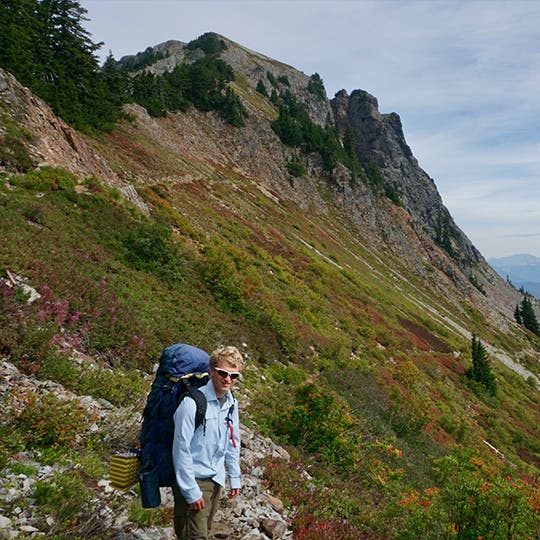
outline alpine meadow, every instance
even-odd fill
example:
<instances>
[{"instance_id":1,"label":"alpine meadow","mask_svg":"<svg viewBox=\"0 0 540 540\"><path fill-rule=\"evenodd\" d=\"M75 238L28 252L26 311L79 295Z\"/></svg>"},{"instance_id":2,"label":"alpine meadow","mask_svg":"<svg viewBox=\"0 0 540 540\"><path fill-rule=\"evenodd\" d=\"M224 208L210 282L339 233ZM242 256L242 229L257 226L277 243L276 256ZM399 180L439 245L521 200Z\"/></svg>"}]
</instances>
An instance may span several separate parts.
<instances>
[{"instance_id":1,"label":"alpine meadow","mask_svg":"<svg viewBox=\"0 0 540 540\"><path fill-rule=\"evenodd\" d=\"M110 489L109 458L136 445L145 403L163 347L184 342L209 352L220 345L235 345L248 361L234 394L240 403L244 452L243 472L258 483L252 490L270 502L285 530L271 529L262 506L247 518L235 505L251 502L228 502L222 517L223 539L292 538L300 540L451 539L540 539L540 301L498 275L455 222L438 193L435 180L421 168L406 140L399 114L380 112L376 97L364 90L341 91L329 99L319 73L307 74L209 31L189 43L166 41L117 60L111 54L101 67L85 24L85 11L76 0L12 0L0 2L0 527L1 538L108 539L173 538L171 501L154 509L141 508L138 485L127 491ZM263 441L268 451L254 452Z\"/></svg>"}]
</instances>

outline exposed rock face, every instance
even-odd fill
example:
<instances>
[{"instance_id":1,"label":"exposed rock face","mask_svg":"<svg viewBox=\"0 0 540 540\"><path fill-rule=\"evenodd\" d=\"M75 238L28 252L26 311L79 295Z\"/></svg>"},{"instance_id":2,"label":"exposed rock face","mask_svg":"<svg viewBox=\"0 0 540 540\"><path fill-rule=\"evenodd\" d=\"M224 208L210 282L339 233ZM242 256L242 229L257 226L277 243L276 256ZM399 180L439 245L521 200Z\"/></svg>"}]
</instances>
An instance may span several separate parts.
<instances>
[{"instance_id":1,"label":"exposed rock face","mask_svg":"<svg viewBox=\"0 0 540 540\"><path fill-rule=\"evenodd\" d=\"M343 89L331 100L318 98L308 91L310 77L292 67L250 50L220 35L227 47L219 56L234 69L236 77L233 87L241 97L250 115L244 128L237 130L221 127L207 116L203 123L211 122L214 134L212 146L220 146L221 160L254 181L299 204L305 209L316 207L320 211L330 211L320 190L330 188L335 203L356 226L358 236L379 249L389 249L416 273L431 282L443 292L454 286L476 302L486 303L469 281L473 275L490 294L502 288L504 301L502 309L508 316L512 314L517 296L490 267L456 223L443 203L434 181L419 165L405 139L399 114L383 114L379 112L377 99L364 90L354 90L350 96ZM333 121L342 136L349 130L353 133L354 149L360 163L368 173L373 170L380 178L379 192L363 177L351 182L351 173L340 164L329 174L323 171L318 156L314 154L306 157L308 172L304 178L291 180L285 166L292 149L283 146L269 125L277 113L259 94L254 101L255 89L261 79L270 90L269 73L277 80L287 80L278 84L278 92L289 91L304 105L311 119L322 127ZM168 41L152 48L167 56L146 69L156 73L173 69L178 62L193 61L203 53L199 50L191 51L180 41ZM435 241L442 222L446 228L453 254L449 256ZM191 127L177 116L173 121L183 123L182 129L173 128L177 136L187 138ZM392 202L385 194L394 193L396 201ZM197 145L188 145L193 152Z\"/></svg>"},{"instance_id":2,"label":"exposed rock face","mask_svg":"<svg viewBox=\"0 0 540 540\"><path fill-rule=\"evenodd\" d=\"M410 215L412 222L418 222L419 227L427 227L433 240L438 224L442 220L448 225L456 258L461 264L462 270L467 270L473 264L481 260L480 254L455 223L442 201L434 182L420 167L405 139L400 118L396 113L384 114L379 113L377 98L362 90L355 90L349 97L344 90L338 93L332 103L336 124L343 134L348 127L352 129L356 154L360 162L365 168L376 167L382 175L385 189L395 192L399 202Z\"/></svg>"},{"instance_id":3,"label":"exposed rock face","mask_svg":"<svg viewBox=\"0 0 540 540\"><path fill-rule=\"evenodd\" d=\"M399 116L395 113L380 114L376 97L357 89L350 96L343 90L331 101L314 96L308 89L310 77L291 67L249 50L223 37L227 47L220 55L235 71L236 79L231 85L240 96L249 112L245 127L238 129L225 124L213 113L205 113L192 109L186 113L171 114L164 118L151 118L140 106L130 105L129 110L137 122L132 126L124 126L122 136L133 138L127 145L125 140L102 145L93 142L96 152L80 135L54 116L47 105L20 87L9 74L3 73L0 79L0 98L9 112L34 135L28 147L35 161L66 168L82 176L94 174L122 190L125 197L146 210L134 187L139 183L205 181L215 175L234 185L236 177L257 186L267 195L292 201L306 211L322 212L328 215L337 207L352 224L351 234L374 250L390 250L405 266L445 294L451 288L459 293L451 299L457 307L464 299L485 305L497 320L501 311L511 318L519 295L494 272L454 221L443 203L433 180L419 166L405 139ZM376 190L367 178L351 179L351 172L340 164L330 173L323 171L319 154L302 155L308 173L301 178L291 178L286 165L294 149L284 146L271 128L271 121L278 116L276 107L254 89L261 79L271 89L268 73L276 80L280 91L290 91L306 108L311 118L321 126L333 121L343 135L348 129L353 132L354 146L360 164L369 172L375 170L382 185ZM194 60L203 54L201 50L190 51L182 41L169 41L153 47L166 57L143 69L158 73L173 69L177 62ZM155 161L161 160L159 168L151 168L151 163L137 158L133 140L144 138L156 148ZM447 226L453 252L452 257L434 241L441 221ZM487 292L486 298L469 282L473 275ZM384 194L395 193L394 202ZM158 153L166 151L166 160ZM496 307L488 305L496 298ZM148 150L140 146L141 155ZM114 172L108 163L115 163ZM496 326L505 325L501 319Z\"/></svg>"},{"instance_id":4,"label":"exposed rock face","mask_svg":"<svg viewBox=\"0 0 540 540\"><path fill-rule=\"evenodd\" d=\"M232 67L235 73L243 78L254 90L261 79L270 93L273 87L266 75L271 74L274 78L279 92L289 90L300 102L304 104L314 122L322 126L326 125L328 119L332 114L329 100L321 100L308 91L309 76L298 70L240 45L222 36L218 36L225 42L227 48L218 55ZM166 56L143 70L156 74L160 74L166 71L172 71L177 64L185 61L192 62L204 55L201 50L188 50L185 43L173 39L152 47L156 53L161 53ZM129 57L124 57L120 61L125 61Z\"/></svg>"},{"instance_id":5,"label":"exposed rock face","mask_svg":"<svg viewBox=\"0 0 540 540\"><path fill-rule=\"evenodd\" d=\"M125 197L139 207L143 212L147 212L146 206L137 194L133 186L123 182L98 152L87 143L81 134L69 126L54 114L48 104L30 92L28 88L24 87L8 72L0 68L0 112L6 114L8 119L26 130L28 137L26 147L30 157L37 167L47 166L63 168L80 178L95 176L100 178L106 183L119 189ZM6 132L0 123L0 143L4 143ZM0 173L3 168L0 162Z\"/></svg>"},{"instance_id":6,"label":"exposed rock face","mask_svg":"<svg viewBox=\"0 0 540 540\"><path fill-rule=\"evenodd\" d=\"M0 104L5 112L19 125L24 126L29 132L31 137L27 148L32 158L37 165L49 165L53 167L61 167L79 176L87 176L94 175L99 177L110 184L118 183L118 179L108 165L91 146L87 144L80 134L56 116L45 102L32 94L28 88L21 86L15 78L8 72L0 69Z\"/></svg>"},{"instance_id":7,"label":"exposed rock face","mask_svg":"<svg viewBox=\"0 0 540 540\"><path fill-rule=\"evenodd\" d=\"M418 275L441 290L441 294L454 301L458 310L460 300L448 291L457 290L476 305L481 306L491 323L500 328L505 328L507 324L501 312L510 318L519 295L498 276L455 222L442 201L434 182L419 165L405 139L398 114L380 114L376 97L362 90L354 90L350 96L342 89L331 102L337 128L343 134L349 129L354 134L354 148L360 164L368 171L373 166L379 175L384 189L396 194L399 204L395 204L386 197L377 196L366 184L358 182L352 187L347 172L335 176L340 180L335 185L336 201L359 227L360 234L369 229L371 239L377 239L381 247L389 248ZM437 228L442 221L448 229L453 255L449 256L435 241ZM480 283L486 294L482 294L470 283L473 276Z\"/></svg>"}]
</instances>

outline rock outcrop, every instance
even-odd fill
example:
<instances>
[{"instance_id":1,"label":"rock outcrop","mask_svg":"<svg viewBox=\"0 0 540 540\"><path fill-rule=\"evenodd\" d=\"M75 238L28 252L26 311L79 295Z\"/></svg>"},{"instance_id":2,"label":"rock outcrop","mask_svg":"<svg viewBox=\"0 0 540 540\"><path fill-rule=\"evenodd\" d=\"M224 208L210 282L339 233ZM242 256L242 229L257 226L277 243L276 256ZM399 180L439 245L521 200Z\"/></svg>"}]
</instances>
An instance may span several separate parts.
<instances>
[{"instance_id":1,"label":"rock outcrop","mask_svg":"<svg viewBox=\"0 0 540 540\"><path fill-rule=\"evenodd\" d=\"M18 82L12 74L0 68L0 112L5 115L0 125L0 143L6 147L9 157L9 145L6 140L8 136L6 125L11 122L24 132L24 144L29 157L35 167L49 166L62 168L81 178L96 176L107 184L120 190L124 197L140 208L143 212L147 212L146 204L140 199L134 187L127 182L123 182L106 161L85 139L82 135L54 114L49 105ZM0 158L0 172L6 168Z\"/></svg>"}]
</instances>

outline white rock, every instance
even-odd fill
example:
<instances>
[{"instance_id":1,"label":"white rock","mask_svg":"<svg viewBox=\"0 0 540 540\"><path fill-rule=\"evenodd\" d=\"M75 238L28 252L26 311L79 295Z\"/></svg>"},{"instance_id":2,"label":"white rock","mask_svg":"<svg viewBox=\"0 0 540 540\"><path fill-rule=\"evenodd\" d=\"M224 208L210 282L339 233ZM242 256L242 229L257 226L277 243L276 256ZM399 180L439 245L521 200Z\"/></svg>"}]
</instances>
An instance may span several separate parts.
<instances>
[{"instance_id":1,"label":"white rock","mask_svg":"<svg viewBox=\"0 0 540 540\"><path fill-rule=\"evenodd\" d=\"M36 527L29 525L24 525L20 527L20 530L24 532L31 533L35 532L39 532L39 528L38 530Z\"/></svg>"}]
</instances>

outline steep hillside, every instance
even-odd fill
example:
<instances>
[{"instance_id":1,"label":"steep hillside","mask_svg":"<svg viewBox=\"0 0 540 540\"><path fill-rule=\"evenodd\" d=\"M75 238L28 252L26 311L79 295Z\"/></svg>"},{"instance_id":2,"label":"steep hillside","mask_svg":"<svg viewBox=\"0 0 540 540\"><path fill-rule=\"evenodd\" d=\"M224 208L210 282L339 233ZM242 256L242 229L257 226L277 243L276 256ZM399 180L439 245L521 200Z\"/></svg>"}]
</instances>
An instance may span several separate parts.
<instances>
[{"instance_id":1,"label":"steep hillside","mask_svg":"<svg viewBox=\"0 0 540 540\"><path fill-rule=\"evenodd\" d=\"M109 399L114 405L140 407L148 377L161 347L178 340L209 349L222 342L238 345L250 361L242 390L245 423L288 447L292 463L269 457L259 463L268 487L287 504L297 538L433 538L442 529L453 539L459 529L494 539L504 526L529 535L538 519L538 473L540 466L540 338L517 324L512 314L522 295L491 268L453 220L430 177L420 167L407 144L398 114L380 114L376 99L365 91L341 92L328 101L318 79L220 37L227 46L218 53L236 75L229 85L248 112L241 127L229 124L216 112L192 107L156 118L135 102L125 107L130 116L110 133L92 137L75 132L5 72L0 71L0 135L2 139L0 197L3 243L0 268L6 275L0 290L0 355L28 374L62 383L76 393ZM38 416L21 396L4 404L13 413L3 426L5 465L21 448L48 444L47 456L65 444L100 456L133 442L134 424L115 437L103 425L96 442L88 432L82 439L26 439ZM161 57L143 68L157 74L205 56L204 50L175 41L155 46ZM483 342L497 390L473 378L471 335ZM273 122L325 139L321 146L286 139ZM42 294L29 304L22 283ZM340 145L328 159L328 145L338 140ZM85 358L104 372L86 368Z\"/></svg>"}]
</instances>

